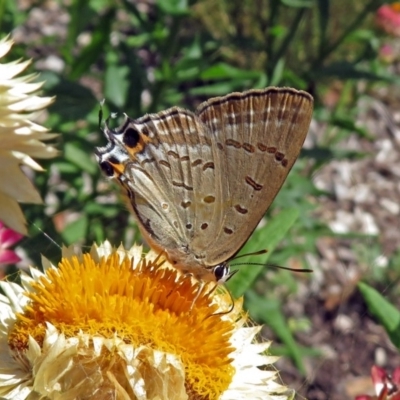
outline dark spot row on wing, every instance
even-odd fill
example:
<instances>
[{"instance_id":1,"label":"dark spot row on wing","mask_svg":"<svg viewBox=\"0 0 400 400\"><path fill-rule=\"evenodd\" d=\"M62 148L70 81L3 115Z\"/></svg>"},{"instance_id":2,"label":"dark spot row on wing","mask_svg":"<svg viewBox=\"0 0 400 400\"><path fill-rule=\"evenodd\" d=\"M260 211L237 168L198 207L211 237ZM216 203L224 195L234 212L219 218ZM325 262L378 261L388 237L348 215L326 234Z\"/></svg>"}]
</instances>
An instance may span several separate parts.
<instances>
[{"instance_id":1,"label":"dark spot row on wing","mask_svg":"<svg viewBox=\"0 0 400 400\"><path fill-rule=\"evenodd\" d=\"M250 153L254 153L256 150L255 146L254 146L251 144L246 142L242 144L239 142L235 140L231 139L227 139L225 142L225 143L227 146L231 146L238 149L241 148Z\"/></svg>"},{"instance_id":2,"label":"dark spot row on wing","mask_svg":"<svg viewBox=\"0 0 400 400\"><path fill-rule=\"evenodd\" d=\"M215 197L211 195L209 195L205 197L204 196L203 201L206 203L210 204L215 202Z\"/></svg>"},{"instance_id":3,"label":"dark spot row on wing","mask_svg":"<svg viewBox=\"0 0 400 400\"><path fill-rule=\"evenodd\" d=\"M211 195L210 195L203 197L203 201L208 204L211 204L215 202L215 197ZM180 204L181 207L185 209L190 207L192 204L193 203L189 200L185 201L182 201Z\"/></svg>"},{"instance_id":4,"label":"dark spot row on wing","mask_svg":"<svg viewBox=\"0 0 400 400\"><path fill-rule=\"evenodd\" d=\"M159 163L159 164L168 168L171 169L171 167L170 163L164 160L160 160Z\"/></svg>"},{"instance_id":5,"label":"dark spot row on wing","mask_svg":"<svg viewBox=\"0 0 400 400\"><path fill-rule=\"evenodd\" d=\"M190 202L192 201L182 201L181 204L182 207L186 209L186 208L190 207L192 203Z\"/></svg>"},{"instance_id":6,"label":"dark spot row on wing","mask_svg":"<svg viewBox=\"0 0 400 400\"><path fill-rule=\"evenodd\" d=\"M244 150L250 153L254 153L256 151L255 146L254 146L249 143L243 143L243 145L242 146Z\"/></svg>"},{"instance_id":7,"label":"dark spot row on wing","mask_svg":"<svg viewBox=\"0 0 400 400\"><path fill-rule=\"evenodd\" d=\"M215 165L214 163L210 161L211 162L206 162L203 166L202 170L203 169L204 172L207 169L215 169Z\"/></svg>"},{"instance_id":8,"label":"dark spot row on wing","mask_svg":"<svg viewBox=\"0 0 400 400\"><path fill-rule=\"evenodd\" d=\"M167 152L167 156L168 155L176 159L180 159L180 157L178 153L174 151L170 150Z\"/></svg>"},{"instance_id":9,"label":"dark spot row on wing","mask_svg":"<svg viewBox=\"0 0 400 400\"><path fill-rule=\"evenodd\" d=\"M183 188L189 191L193 191L193 187L187 185L183 182L180 182L172 181L172 185L174 186Z\"/></svg>"},{"instance_id":10,"label":"dark spot row on wing","mask_svg":"<svg viewBox=\"0 0 400 400\"><path fill-rule=\"evenodd\" d=\"M279 152L276 147L268 146L264 144L259 142L256 148L262 152L266 152L270 154L275 154L275 160L285 167L288 165L288 161L283 153ZM249 143L241 143L233 139L227 139L225 142L226 146L233 147L237 149L243 148L246 151L250 153L255 153L256 147ZM217 143L217 148L223 149L223 145L221 143Z\"/></svg>"},{"instance_id":11,"label":"dark spot row on wing","mask_svg":"<svg viewBox=\"0 0 400 400\"><path fill-rule=\"evenodd\" d=\"M246 214L248 213L248 209L245 208L240 206L241 205L237 204L234 207L234 208L238 213L242 214Z\"/></svg>"},{"instance_id":12,"label":"dark spot row on wing","mask_svg":"<svg viewBox=\"0 0 400 400\"><path fill-rule=\"evenodd\" d=\"M223 228L224 233L228 235L232 235L234 232L234 230L230 228L226 227ZM193 225L191 223L187 223L185 226L187 230L191 230L193 229ZM206 223L204 223L199 227L203 230L207 229L208 228L208 224Z\"/></svg>"},{"instance_id":13,"label":"dark spot row on wing","mask_svg":"<svg viewBox=\"0 0 400 400\"><path fill-rule=\"evenodd\" d=\"M239 142L233 139L227 139L225 142L226 145L229 146L233 147L238 149L242 147L242 144Z\"/></svg>"},{"instance_id":14,"label":"dark spot row on wing","mask_svg":"<svg viewBox=\"0 0 400 400\"><path fill-rule=\"evenodd\" d=\"M156 162L156 159L154 158L147 158L143 160L142 160L140 164L141 166L145 166L143 165L147 164Z\"/></svg>"},{"instance_id":15,"label":"dark spot row on wing","mask_svg":"<svg viewBox=\"0 0 400 400\"><path fill-rule=\"evenodd\" d=\"M178 153L173 152L173 156L175 159L179 159L182 161L190 161L190 160L189 156L187 156L179 157ZM159 164L168 168L171 169L171 165L168 161L164 160L158 160ZM203 171L207 169L208 168L215 168L215 166L213 162L206 162L203 167ZM201 159L197 159L191 163L191 166L194 167L201 165L204 161ZM143 164L146 160L145 160L141 163ZM153 161L153 159L150 160Z\"/></svg>"},{"instance_id":16,"label":"dark spot row on wing","mask_svg":"<svg viewBox=\"0 0 400 400\"><path fill-rule=\"evenodd\" d=\"M246 176L245 181L248 185L249 185L256 191L260 191L263 187L264 186L254 181L250 176Z\"/></svg>"}]
</instances>

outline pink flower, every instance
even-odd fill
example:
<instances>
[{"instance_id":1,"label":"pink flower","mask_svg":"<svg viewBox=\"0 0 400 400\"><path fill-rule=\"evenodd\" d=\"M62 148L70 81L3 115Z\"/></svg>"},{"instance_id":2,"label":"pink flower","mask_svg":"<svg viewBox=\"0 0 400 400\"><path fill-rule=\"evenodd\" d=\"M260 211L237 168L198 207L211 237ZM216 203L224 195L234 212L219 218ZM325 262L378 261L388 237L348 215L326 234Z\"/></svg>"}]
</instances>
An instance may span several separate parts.
<instances>
[{"instance_id":1,"label":"pink flower","mask_svg":"<svg viewBox=\"0 0 400 400\"><path fill-rule=\"evenodd\" d=\"M13 264L19 262L21 258L13 251L8 248L12 246L19 241L20 241L23 235L12 230L4 226L2 222L0 222L0 266L7 264Z\"/></svg>"},{"instance_id":2,"label":"pink flower","mask_svg":"<svg viewBox=\"0 0 400 400\"><path fill-rule=\"evenodd\" d=\"M385 370L374 365L371 369L371 375L373 383L375 388L376 396L362 395L356 397L355 400L400 400L400 367L397 367L394 371L392 376L387 374Z\"/></svg>"},{"instance_id":3,"label":"pink flower","mask_svg":"<svg viewBox=\"0 0 400 400\"><path fill-rule=\"evenodd\" d=\"M387 44L383 44L379 50L379 58L384 62L388 64L392 63L396 58L396 53L392 45L385 43Z\"/></svg>"},{"instance_id":4,"label":"pink flower","mask_svg":"<svg viewBox=\"0 0 400 400\"><path fill-rule=\"evenodd\" d=\"M377 25L387 33L396 37L400 37L400 2L396 2L390 5L388 4L384 5L379 8L376 13L376 21Z\"/></svg>"}]
</instances>

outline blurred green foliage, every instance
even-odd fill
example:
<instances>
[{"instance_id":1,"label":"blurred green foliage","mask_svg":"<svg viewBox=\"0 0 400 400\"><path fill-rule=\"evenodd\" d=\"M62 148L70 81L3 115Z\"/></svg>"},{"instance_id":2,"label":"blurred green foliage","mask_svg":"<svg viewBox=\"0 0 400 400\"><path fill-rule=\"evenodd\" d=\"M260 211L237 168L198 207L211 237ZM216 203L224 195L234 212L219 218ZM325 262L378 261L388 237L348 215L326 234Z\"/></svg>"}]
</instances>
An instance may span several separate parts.
<instances>
[{"instance_id":1,"label":"blurred green foliage","mask_svg":"<svg viewBox=\"0 0 400 400\"><path fill-rule=\"evenodd\" d=\"M376 290L370 286L362 282L361 281L358 285L360 291L371 313L378 319L385 329L394 345L400 350L400 311Z\"/></svg>"},{"instance_id":2,"label":"blurred green foliage","mask_svg":"<svg viewBox=\"0 0 400 400\"><path fill-rule=\"evenodd\" d=\"M46 80L45 94L57 96L46 124L54 132L60 132L58 147L61 153L59 158L41 163L47 170L35 176L35 182L46 206L25 205L24 210L30 229L30 236L22 245L36 265L40 265L40 253L57 262L60 255L59 244L80 243L84 246L107 239L114 243L140 241L137 229L119 195L119 190L101 174L93 155L94 147L106 144L98 125L99 100L106 98L104 113L124 112L133 118L176 105L191 109L209 97L271 85L290 86L309 91L315 98L315 118L326 123L327 131L319 146L304 151L268 214L268 224L254 234L244 250L249 252L267 248L269 253L250 260L261 263L268 262L274 265L285 265L290 258L301 260L307 269L304 253L315 252L315 241L319 236L332 234L327 227L313 217L314 199L322 194L312 185L311 176L322 165L332 158L354 157L358 155L336 151L335 144L352 131L364 137L369 134L355 124L356 101L360 95L357 84L362 80L368 86L398 82L398 77L392 76L377 58L380 42L372 23L373 12L385 2L377 0L358 2L319 0L198 0L158 0L151 2L93 0L87 1L71 0L66 7L65 2L32 2L22 7L22 2L3 1L0 9L3 35L16 30L23 39L13 48L12 59L31 57L34 61L33 71L40 69L38 61L55 55L62 63L61 69L42 67L41 80ZM246 293L247 306L254 318L269 325L285 345L282 351L291 356L301 370L303 349L297 345L282 312L282 304L285 298L296 292L296 278L288 271L272 270L273 278L265 280L263 267L250 266L235 276L230 284L234 295ZM324 107L323 98L334 82L341 82L342 88L334 106ZM41 20L33 15L39 8L47 18ZM329 127L334 127L336 135L329 135ZM29 27L30 35L24 36L25 27Z\"/></svg>"}]
</instances>

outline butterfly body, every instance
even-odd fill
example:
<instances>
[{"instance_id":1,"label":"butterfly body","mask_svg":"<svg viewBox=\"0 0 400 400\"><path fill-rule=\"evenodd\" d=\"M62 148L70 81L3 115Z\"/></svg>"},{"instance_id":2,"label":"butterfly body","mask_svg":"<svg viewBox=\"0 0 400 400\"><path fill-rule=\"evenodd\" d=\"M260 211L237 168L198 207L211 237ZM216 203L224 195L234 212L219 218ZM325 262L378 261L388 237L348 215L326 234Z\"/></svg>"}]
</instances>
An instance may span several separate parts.
<instances>
[{"instance_id":1,"label":"butterfly body","mask_svg":"<svg viewBox=\"0 0 400 400\"><path fill-rule=\"evenodd\" d=\"M152 248L165 252L169 260L185 273L191 273L200 280L209 281L219 280L215 270L229 274L224 264L237 253L251 234L275 197L299 154L307 133L312 113L312 97L305 92L287 88L268 88L263 90L253 90L211 99L199 105L195 113L176 107L154 114L146 115L138 119L126 118L122 126L113 131L106 125L105 132L109 142L105 147L97 149L97 158L102 169L108 176L116 179L125 191L142 233Z\"/></svg>"}]
</instances>

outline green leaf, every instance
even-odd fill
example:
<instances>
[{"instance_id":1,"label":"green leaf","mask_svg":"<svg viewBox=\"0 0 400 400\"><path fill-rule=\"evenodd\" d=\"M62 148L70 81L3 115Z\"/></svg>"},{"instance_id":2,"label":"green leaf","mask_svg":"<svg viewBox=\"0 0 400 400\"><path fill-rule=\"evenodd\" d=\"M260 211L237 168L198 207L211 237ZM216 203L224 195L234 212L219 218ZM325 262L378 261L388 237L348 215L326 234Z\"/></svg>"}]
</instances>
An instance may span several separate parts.
<instances>
[{"instance_id":1,"label":"green leaf","mask_svg":"<svg viewBox=\"0 0 400 400\"><path fill-rule=\"evenodd\" d=\"M135 51L132 51L132 48L125 43L121 43L121 49L123 53L129 73L126 79L129 84L127 87L126 104L125 102L123 111L127 113L132 117L142 114L142 103L141 98L143 90L148 85L146 72L142 66L142 62Z\"/></svg>"},{"instance_id":2,"label":"green leaf","mask_svg":"<svg viewBox=\"0 0 400 400\"><path fill-rule=\"evenodd\" d=\"M289 356L291 357L302 374L305 375L305 368L302 359L302 355L299 347L294 339L292 334L287 324L279 302L273 299L267 299L256 294L252 291L246 294L246 305L250 312L252 317L265 323L268 327L272 329L279 338L287 347L289 351Z\"/></svg>"},{"instance_id":3,"label":"green leaf","mask_svg":"<svg viewBox=\"0 0 400 400\"><path fill-rule=\"evenodd\" d=\"M80 167L70 162L60 161L55 161L54 164L57 168L60 173L65 174L76 174L81 173Z\"/></svg>"},{"instance_id":4,"label":"green leaf","mask_svg":"<svg viewBox=\"0 0 400 400\"><path fill-rule=\"evenodd\" d=\"M121 108L125 105L128 91L129 87L129 83L127 77L129 73L129 67L125 65L118 65L113 63L111 64L107 64L105 75L105 81L104 94L106 99L111 102L118 107Z\"/></svg>"},{"instance_id":5,"label":"green leaf","mask_svg":"<svg viewBox=\"0 0 400 400\"><path fill-rule=\"evenodd\" d=\"M283 25L275 25L270 28L268 32L269 34L277 38L281 38L284 37L287 32L287 27L286 27Z\"/></svg>"},{"instance_id":6,"label":"green leaf","mask_svg":"<svg viewBox=\"0 0 400 400\"><path fill-rule=\"evenodd\" d=\"M53 75L54 80L53 85L49 89L50 94L56 96L56 100L50 107L51 112L58 114L65 120L76 121L81 119L85 120L93 108L97 106L98 103L92 92L87 88L78 83L63 79L56 80ZM51 76L51 74L46 75L46 79Z\"/></svg>"},{"instance_id":7,"label":"green leaf","mask_svg":"<svg viewBox=\"0 0 400 400\"><path fill-rule=\"evenodd\" d=\"M221 96L234 91L239 90L245 86L246 86L243 81L237 81L231 80L228 82L219 82L214 84L197 87L189 90L190 95L213 96Z\"/></svg>"},{"instance_id":8,"label":"green leaf","mask_svg":"<svg viewBox=\"0 0 400 400\"><path fill-rule=\"evenodd\" d=\"M145 12L140 12L135 2L132 2L128 0L122 0L122 6L127 10L128 14L133 15L140 27L139 32L146 32L151 31L151 26L149 23L148 18L148 14Z\"/></svg>"},{"instance_id":9,"label":"green leaf","mask_svg":"<svg viewBox=\"0 0 400 400\"><path fill-rule=\"evenodd\" d=\"M85 204L84 209L85 213L90 216L92 215L96 216L101 215L102 217L109 218L113 218L118 216L118 215L121 211L121 206L118 204L99 204L95 202L95 200L92 201L94 202L89 202Z\"/></svg>"},{"instance_id":10,"label":"green leaf","mask_svg":"<svg viewBox=\"0 0 400 400\"><path fill-rule=\"evenodd\" d=\"M286 209L275 216L263 227L255 231L250 239L242 249L241 254L245 254L255 252L263 249L267 249L268 253L257 257L257 262L262 265L248 265L247 268L245 264L255 260L250 256L244 257L240 259L240 264L244 264L240 271L227 283L228 288L236 298L244 294L247 289L252 286L258 275L265 269L265 265L270 255L278 244L285 236L300 214L297 209Z\"/></svg>"},{"instance_id":11,"label":"green leaf","mask_svg":"<svg viewBox=\"0 0 400 400\"><path fill-rule=\"evenodd\" d=\"M104 50L109 41L110 34L112 25L115 20L115 9L111 8L101 19L100 24L94 28L90 44L85 47L72 63L71 70L69 77L71 80L75 80L79 78L84 74L88 72L93 63L104 53Z\"/></svg>"},{"instance_id":12,"label":"green leaf","mask_svg":"<svg viewBox=\"0 0 400 400\"><path fill-rule=\"evenodd\" d=\"M369 310L379 321L383 325L389 336L393 344L400 350L400 313L398 309L389 302L378 292L373 288L363 282L359 282L358 287L367 305Z\"/></svg>"},{"instance_id":13,"label":"green leaf","mask_svg":"<svg viewBox=\"0 0 400 400\"><path fill-rule=\"evenodd\" d=\"M327 30L329 22L330 6L330 0L319 0L317 1L319 16L320 40L320 48L323 48L326 44Z\"/></svg>"},{"instance_id":14,"label":"green leaf","mask_svg":"<svg viewBox=\"0 0 400 400\"><path fill-rule=\"evenodd\" d=\"M205 80L220 79L232 78L230 79L258 79L260 75L260 71L250 71L237 68L225 63L218 63L201 72L200 78Z\"/></svg>"},{"instance_id":15,"label":"green leaf","mask_svg":"<svg viewBox=\"0 0 400 400\"><path fill-rule=\"evenodd\" d=\"M88 219L86 215L81 215L78 219L71 223L66 226L61 233L61 235L66 244L69 245L77 242L86 238L89 223Z\"/></svg>"},{"instance_id":16,"label":"green leaf","mask_svg":"<svg viewBox=\"0 0 400 400\"><path fill-rule=\"evenodd\" d=\"M87 152L78 147L76 144L70 142L65 144L64 151L65 159L78 166L84 171L85 171L94 176L98 170L97 165L90 159L90 155L87 154Z\"/></svg>"},{"instance_id":17,"label":"green leaf","mask_svg":"<svg viewBox=\"0 0 400 400\"><path fill-rule=\"evenodd\" d=\"M334 76L343 79L365 79L373 81L379 81L394 82L399 83L400 80L395 76L392 76L388 74L380 74L364 69L358 65L349 62L343 61L338 62L334 62L324 67L320 67L312 72L314 77L330 77Z\"/></svg>"},{"instance_id":18,"label":"green leaf","mask_svg":"<svg viewBox=\"0 0 400 400\"><path fill-rule=\"evenodd\" d=\"M312 0L281 0L282 3L287 6L297 8L311 8L313 5L314 1Z\"/></svg>"},{"instance_id":19,"label":"green leaf","mask_svg":"<svg viewBox=\"0 0 400 400\"><path fill-rule=\"evenodd\" d=\"M68 13L70 20L68 24L68 28L66 40L64 44L61 48L62 53L69 66L74 60L74 53L76 50L76 45L77 39L80 33L86 28L87 22L95 17L95 13L91 6L90 2L84 2L77 0L73 0L68 8Z\"/></svg>"},{"instance_id":20,"label":"green leaf","mask_svg":"<svg viewBox=\"0 0 400 400\"><path fill-rule=\"evenodd\" d=\"M367 129L362 127L358 126L355 118L348 114L347 115L342 112L337 112L331 117L330 124L337 127L345 129L353 133L354 132L358 133L360 137L363 137L372 140L374 136L370 134Z\"/></svg>"},{"instance_id":21,"label":"green leaf","mask_svg":"<svg viewBox=\"0 0 400 400\"><path fill-rule=\"evenodd\" d=\"M277 86L281 82L285 64L285 60L282 58L280 59L279 59L275 65L275 67L273 70L272 75L270 80L269 85L273 86Z\"/></svg>"},{"instance_id":22,"label":"green leaf","mask_svg":"<svg viewBox=\"0 0 400 400\"><path fill-rule=\"evenodd\" d=\"M185 15L189 14L188 0L157 0L156 4L164 13L177 16Z\"/></svg>"}]
</instances>

